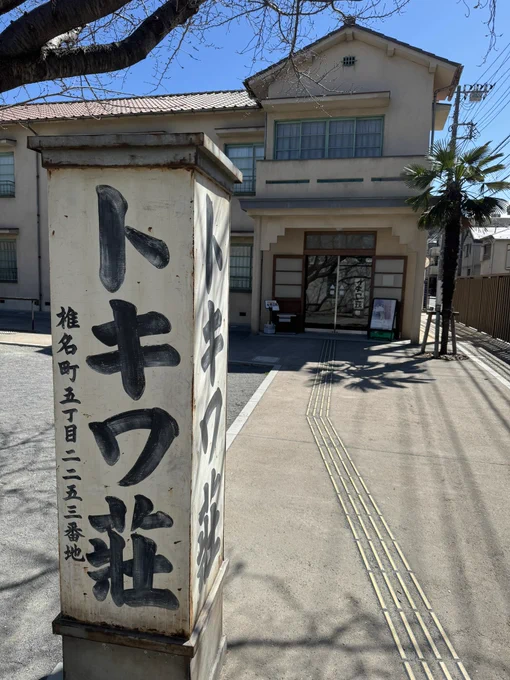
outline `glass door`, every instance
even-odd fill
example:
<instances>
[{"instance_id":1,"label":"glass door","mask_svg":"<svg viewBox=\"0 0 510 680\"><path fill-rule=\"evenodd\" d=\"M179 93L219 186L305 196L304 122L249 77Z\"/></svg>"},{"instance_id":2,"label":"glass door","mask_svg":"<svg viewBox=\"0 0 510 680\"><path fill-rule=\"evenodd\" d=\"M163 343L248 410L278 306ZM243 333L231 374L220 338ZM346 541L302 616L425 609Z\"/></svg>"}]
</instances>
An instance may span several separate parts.
<instances>
[{"instance_id":1,"label":"glass door","mask_svg":"<svg viewBox=\"0 0 510 680\"><path fill-rule=\"evenodd\" d=\"M306 261L305 325L310 328L348 329L361 330L368 328L372 278L372 257L333 255L307 255Z\"/></svg>"},{"instance_id":2,"label":"glass door","mask_svg":"<svg viewBox=\"0 0 510 680\"><path fill-rule=\"evenodd\" d=\"M357 330L363 330L368 328L370 307L372 276L372 257L356 256L339 256L337 309L337 319L336 328L341 328Z\"/></svg>"},{"instance_id":3,"label":"glass door","mask_svg":"<svg viewBox=\"0 0 510 680\"><path fill-rule=\"evenodd\" d=\"M313 328L334 328L335 322L337 299L338 255L308 255L306 259L306 281L305 304L305 326Z\"/></svg>"}]
</instances>

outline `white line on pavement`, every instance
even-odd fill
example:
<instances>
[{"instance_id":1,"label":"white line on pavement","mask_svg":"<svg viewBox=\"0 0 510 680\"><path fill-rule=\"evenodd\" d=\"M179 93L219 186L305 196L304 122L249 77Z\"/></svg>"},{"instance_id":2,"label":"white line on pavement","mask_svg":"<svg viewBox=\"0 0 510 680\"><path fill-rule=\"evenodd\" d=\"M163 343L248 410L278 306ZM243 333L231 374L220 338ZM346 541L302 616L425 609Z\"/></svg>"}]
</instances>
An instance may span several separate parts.
<instances>
[{"instance_id":1,"label":"white line on pavement","mask_svg":"<svg viewBox=\"0 0 510 680\"><path fill-rule=\"evenodd\" d=\"M258 388L243 408L228 430L226 436L226 450L228 450L233 442L244 426L252 412L276 376L281 366L280 364L275 364Z\"/></svg>"},{"instance_id":2,"label":"white line on pavement","mask_svg":"<svg viewBox=\"0 0 510 680\"><path fill-rule=\"evenodd\" d=\"M471 351L467 349L466 345L462 342L457 342L458 347L473 361L478 364L481 368L494 377L502 384L508 389L510 389L510 382L503 377L495 370L478 357Z\"/></svg>"}]
</instances>

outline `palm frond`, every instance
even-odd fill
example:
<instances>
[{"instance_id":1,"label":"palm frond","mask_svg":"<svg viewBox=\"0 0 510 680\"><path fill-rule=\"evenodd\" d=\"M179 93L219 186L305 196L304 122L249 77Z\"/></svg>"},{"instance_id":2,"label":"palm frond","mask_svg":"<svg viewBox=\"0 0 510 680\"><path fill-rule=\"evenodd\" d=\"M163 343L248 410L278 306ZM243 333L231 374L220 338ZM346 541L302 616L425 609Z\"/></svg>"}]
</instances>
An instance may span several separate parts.
<instances>
[{"instance_id":1,"label":"palm frond","mask_svg":"<svg viewBox=\"0 0 510 680\"><path fill-rule=\"evenodd\" d=\"M464 152L460 158L461 162L467 165L471 165L480 164L487 161L490 157L490 143L485 144L474 148Z\"/></svg>"},{"instance_id":2,"label":"palm frond","mask_svg":"<svg viewBox=\"0 0 510 680\"><path fill-rule=\"evenodd\" d=\"M426 190L420 194L406 199L406 203L411 206L414 211L417 212L421 210L427 211L429 207L431 200L431 195L430 190Z\"/></svg>"},{"instance_id":3,"label":"palm frond","mask_svg":"<svg viewBox=\"0 0 510 680\"><path fill-rule=\"evenodd\" d=\"M480 167L480 169L481 173L485 176L504 171L507 167L503 164L495 164L488 167Z\"/></svg>"},{"instance_id":4,"label":"palm frond","mask_svg":"<svg viewBox=\"0 0 510 680\"><path fill-rule=\"evenodd\" d=\"M420 190L426 190L438 176L437 172L427 167L416 164L412 164L405 167L401 175L405 183L408 187Z\"/></svg>"},{"instance_id":5,"label":"palm frond","mask_svg":"<svg viewBox=\"0 0 510 680\"><path fill-rule=\"evenodd\" d=\"M466 198L462 203L462 208L463 214L469 218L472 222L478 226L482 226L489 224L494 213L498 210L502 210L506 203L501 198L485 196L480 198Z\"/></svg>"},{"instance_id":6,"label":"palm frond","mask_svg":"<svg viewBox=\"0 0 510 680\"><path fill-rule=\"evenodd\" d=\"M455 152L452 150L447 142L441 141L435 143L432 147L428 156L428 159L432 166L437 172L442 173L452 169L455 165Z\"/></svg>"},{"instance_id":7,"label":"palm frond","mask_svg":"<svg viewBox=\"0 0 510 680\"><path fill-rule=\"evenodd\" d=\"M510 190L510 182L502 180L500 181L486 182L482 184L482 190L488 190L493 192L506 191Z\"/></svg>"}]
</instances>

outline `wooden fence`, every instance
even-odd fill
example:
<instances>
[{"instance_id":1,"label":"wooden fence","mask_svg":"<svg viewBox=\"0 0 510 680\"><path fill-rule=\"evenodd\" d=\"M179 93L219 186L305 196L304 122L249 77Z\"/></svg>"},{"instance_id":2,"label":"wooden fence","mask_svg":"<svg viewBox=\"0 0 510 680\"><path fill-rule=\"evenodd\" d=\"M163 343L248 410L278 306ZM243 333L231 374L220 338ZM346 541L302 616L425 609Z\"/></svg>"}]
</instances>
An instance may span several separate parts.
<instances>
[{"instance_id":1,"label":"wooden fence","mask_svg":"<svg viewBox=\"0 0 510 680\"><path fill-rule=\"evenodd\" d=\"M510 342L510 275L500 275L472 278L461 278L457 280L454 298L454 308L459 314L458 321L466 325L505 341Z\"/></svg>"}]
</instances>

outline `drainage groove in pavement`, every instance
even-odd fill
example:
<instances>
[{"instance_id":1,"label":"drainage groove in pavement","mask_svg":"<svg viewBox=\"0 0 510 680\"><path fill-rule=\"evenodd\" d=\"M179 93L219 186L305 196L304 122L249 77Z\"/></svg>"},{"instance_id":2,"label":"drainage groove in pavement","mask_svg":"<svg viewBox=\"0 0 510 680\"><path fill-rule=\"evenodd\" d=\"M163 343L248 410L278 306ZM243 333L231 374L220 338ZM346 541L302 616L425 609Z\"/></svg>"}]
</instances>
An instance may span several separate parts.
<instances>
[{"instance_id":1,"label":"drainage groove in pavement","mask_svg":"<svg viewBox=\"0 0 510 680\"><path fill-rule=\"evenodd\" d=\"M328 340L323 343L321 355L306 414L307 420L353 537L409 680L471 680L469 676L385 519L342 441L329 415L335 366L336 341Z\"/></svg>"}]
</instances>

